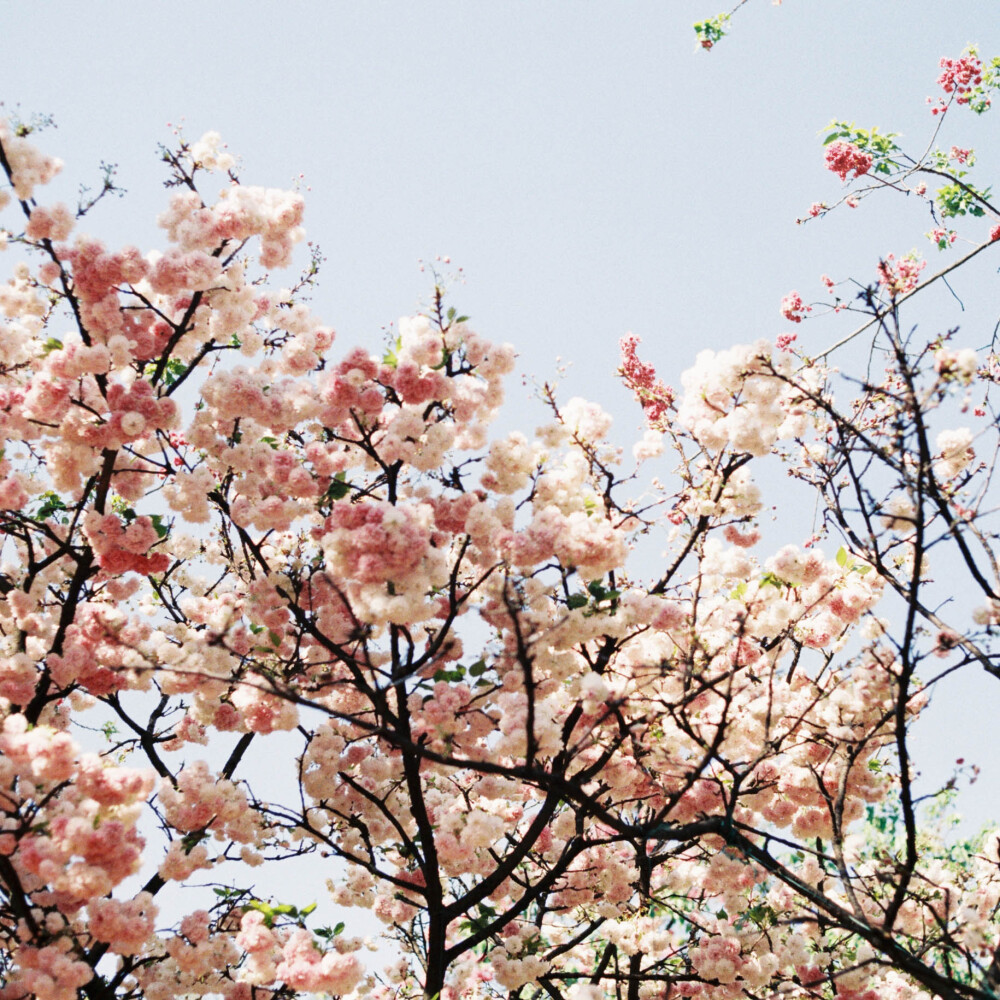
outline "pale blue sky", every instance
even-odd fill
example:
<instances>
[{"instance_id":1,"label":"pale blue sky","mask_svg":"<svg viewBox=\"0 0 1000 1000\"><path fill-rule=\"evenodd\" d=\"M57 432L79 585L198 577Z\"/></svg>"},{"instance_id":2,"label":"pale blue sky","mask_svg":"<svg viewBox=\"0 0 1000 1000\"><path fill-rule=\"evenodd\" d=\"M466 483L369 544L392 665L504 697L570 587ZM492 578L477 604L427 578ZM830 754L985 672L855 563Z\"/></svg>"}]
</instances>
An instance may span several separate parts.
<instances>
[{"instance_id":1,"label":"pale blue sky","mask_svg":"<svg viewBox=\"0 0 1000 1000\"><path fill-rule=\"evenodd\" d=\"M938 58L977 40L986 51L1000 51L996 0L787 0L783 6L752 0L735 18L733 34L711 54L695 53L692 20L714 12L719 0L594 3L501 2L123 3L57 2L9 5L2 11L8 55L0 69L0 92L9 105L53 113L60 129L49 138L66 160L68 186L95 175L99 159L117 161L129 198L89 223L94 230L153 245L159 240L151 222L164 200L154 146L183 115L190 138L215 128L243 158L245 182L287 186L301 171L311 189L305 226L329 258L315 308L351 342L371 337L425 294L428 280L415 270L416 259L449 253L468 276L455 301L489 337L514 341L529 371L546 377L559 354L576 362L571 389L608 400L617 391L608 382L622 331L633 329L671 379L700 345L718 346L784 330L777 303L791 287L820 298L819 275L870 271L878 253L909 250L930 225L898 204L876 205L798 229L792 223L815 200L835 200L840 182L824 170L816 132L836 114L907 133L920 143L931 119L922 101L934 88ZM805 345L828 342L833 325L799 331Z\"/></svg>"},{"instance_id":2,"label":"pale blue sky","mask_svg":"<svg viewBox=\"0 0 1000 1000\"><path fill-rule=\"evenodd\" d=\"M524 371L542 380L555 374L557 356L574 362L564 392L596 398L615 414L627 437L640 420L612 376L620 335L633 329L667 381L676 382L697 351L791 330L777 312L781 295L796 287L807 300L822 298L819 274L871 276L878 255L922 246L933 266L943 260L921 236L931 223L916 205L878 198L805 228L793 224L814 200L836 201L841 185L824 167L817 131L835 116L906 133L921 150L932 125L924 98L934 92L938 58L977 41L986 54L1000 52L1000 21L995 0L788 0L780 7L754 0L736 17L732 35L710 54L696 52L692 21L717 12L720 0L636 0L632 2L218 2L55 2L0 5L5 57L0 64L0 95L11 109L53 113L59 127L40 141L66 161L61 196L71 198L79 182L97 180L99 160L117 161L128 196L95 215L85 227L111 244L162 245L153 220L166 202L154 147L183 116L188 138L216 129L242 158L245 183L284 187L302 172L307 193L306 228L328 257L313 309L339 331L339 345L377 344L382 326L415 309L431 284L415 262L448 253L468 278L452 299L484 335L516 344ZM973 346L988 341L997 313L996 254L954 285L969 309L963 316L946 293L906 317L930 330L962 322ZM989 764L989 724L1000 705L1000 686L940 708L936 731L943 759L963 755ZM974 136L984 177L1000 163L996 118L976 125L955 115L943 145ZM806 351L826 346L852 327L849 318L806 323L796 330ZM987 800L976 812L1000 814ZM995 766L988 787L1000 787Z\"/></svg>"}]
</instances>

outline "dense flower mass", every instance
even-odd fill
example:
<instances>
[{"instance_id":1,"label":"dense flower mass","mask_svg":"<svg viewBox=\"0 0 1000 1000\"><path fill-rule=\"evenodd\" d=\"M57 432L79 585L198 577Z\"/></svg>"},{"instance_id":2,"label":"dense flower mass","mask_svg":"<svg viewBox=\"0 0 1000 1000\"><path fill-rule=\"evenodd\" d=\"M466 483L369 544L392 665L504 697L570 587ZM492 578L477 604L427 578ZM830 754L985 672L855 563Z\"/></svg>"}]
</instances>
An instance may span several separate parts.
<instances>
[{"instance_id":1,"label":"dense flower mass","mask_svg":"<svg viewBox=\"0 0 1000 1000\"><path fill-rule=\"evenodd\" d=\"M643 409L649 426L655 429L662 429L674 401L674 394L672 389L657 378L654 367L638 358L637 349L641 339L632 334L628 334L620 340L620 349L622 362L619 373L626 386L630 388Z\"/></svg>"},{"instance_id":2,"label":"dense flower mass","mask_svg":"<svg viewBox=\"0 0 1000 1000\"><path fill-rule=\"evenodd\" d=\"M970 90L982 83L983 77L983 66L975 48L970 48L957 59L942 58L939 64L942 72L936 81L947 95L953 95L958 104L968 103Z\"/></svg>"},{"instance_id":3,"label":"dense flower mass","mask_svg":"<svg viewBox=\"0 0 1000 1000\"><path fill-rule=\"evenodd\" d=\"M872 156L851 143L843 141L837 141L832 143L827 147L825 156L827 169L837 174L845 182L852 171L857 179L868 173L872 166L873 160Z\"/></svg>"},{"instance_id":4,"label":"dense flower mass","mask_svg":"<svg viewBox=\"0 0 1000 1000\"><path fill-rule=\"evenodd\" d=\"M624 336L619 373L645 426L629 452L606 409L543 384L534 429L497 426L516 352L481 335L435 291L427 313L398 320L383 344L344 345L302 298L314 272L276 288L272 270L292 266L304 234L300 194L241 185L236 160L215 132L163 155L170 171L161 250L111 245L83 233L75 214L43 193L61 164L4 123L0 222L16 257L0 310L0 1000L292 999L307 994L370 1000L781 998L788 1000L979 1000L997 959L1000 879L996 835L960 842L921 816L910 736L933 691L970 663L994 674L1000 608L994 468L1000 442L989 421L1000 362L944 333L922 346L898 320L925 262L888 255L858 300L877 332L879 353L860 379L843 379L789 333L699 352L674 392ZM872 170L872 154L840 140L827 147L827 165L844 180ZM354 907L369 911L391 948L347 932ZM945 67L950 94L977 85L970 63ZM811 308L793 291L781 306L795 323ZM207 173L229 184L213 201L199 189ZM949 161L969 166L968 149L954 146Z\"/></svg>"}]
</instances>

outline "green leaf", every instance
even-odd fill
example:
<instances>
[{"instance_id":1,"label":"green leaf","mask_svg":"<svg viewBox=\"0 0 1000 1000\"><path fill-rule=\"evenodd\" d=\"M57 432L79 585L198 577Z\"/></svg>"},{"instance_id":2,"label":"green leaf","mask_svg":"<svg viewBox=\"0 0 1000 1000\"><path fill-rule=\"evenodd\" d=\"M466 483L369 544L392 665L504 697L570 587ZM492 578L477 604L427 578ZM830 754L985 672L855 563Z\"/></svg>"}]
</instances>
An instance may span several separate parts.
<instances>
[{"instance_id":1,"label":"green leaf","mask_svg":"<svg viewBox=\"0 0 1000 1000\"><path fill-rule=\"evenodd\" d=\"M401 337L397 337L390 347L385 352L382 359L383 363L395 369L398 364L398 354L401 347Z\"/></svg>"},{"instance_id":2,"label":"green leaf","mask_svg":"<svg viewBox=\"0 0 1000 1000\"><path fill-rule=\"evenodd\" d=\"M614 589L606 588L598 581L591 581L587 588L589 592L597 602L617 599L620 595L621 591Z\"/></svg>"},{"instance_id":3,"label":"green leaf","mask_svg":"<svg viewBox=\"0 0 1000 1000\"><path fill-rule=\"evenodd\" d=\"M163 381L168 387L173 386L187 371L187 364L183 361L173 358L168 360L163 369L162 375ZM143 377L149 377L154 375L159 365L159 362L149 362L143 370Z\"/></svg>"},{"instance_id":4,"label":"green leaf","mask_svg":"<svg viewBox=\"0 0 1000 1000\"><path fill-rule=\"evenodd\" d=\"M571 594L567 599L567 606L571 609L577 609L586 606L589 602L589 598L586 594Z\"/></svg>"},{"instance_id":5,"label":"green leaf","mask_svg":"<svg viewBox=\"0 0 1000 1000\"><path fill-rule=\"evenodd\" d=\"M468 668L468 673L474 677L479 677L486 672L487 668L485 660L479 659Z\"/></svg>"},{"instance_id":6,"label":"green leaf","mask_svg":"<svg viewBox=\"0 0 1000 1000\"><path fill-rule=\"evenodd\" d=\"M845 547L841 546L836 555L836 561L839 566L843 568L847 565L849 557L848 553Z\"/></svg>"},{"instance_id":7,"label":"green leaf","mask_svg":"<svg viewBox=\"0 0 1000 1000\"><path fill-rule=\"evenodd\" d=\"M949 218L969 214L975 217L982 217L986 212L976 198L977 194L985 199L989 198L991 189L987 188L981 193L970 185L964 188L956 183L942 186L935 194L935 199L942 217Z\"/></svg>"},{"instance_id":8,"label":"green leaf","mask_svg":"<svg viewBox=\"0 0 1000 1000\"><path fill-rule=\"evenodd\" d=\"M342 499L349 495L352 486L346 482L346 475L342 470L336 474L328 487L324 496L324 500L334 502Z\"/></svg>"},{"instance_id":9,"label":"green leaf","mask_svg":"<svg viewBox=\"0 0 1000 1000\"><path fill-rule=\"evenodd\" d=\"M67 508L61 497L56 492L48 491L42 495L42 503L36 515L37 519L42 520L46 520L57 512L67 510Z\"/></svg>"},{"instance_id":10,"label":"green leaf","mask_svg":"<svg viewBox=\"0 0 1000 1000\"><path fill-rule=\"evenodd\" d=\"M245 909L258 911L263 915L265 925L269 928L273 927L275 910L271 905L262 901L253 900L245 904Z\"/></svg>"},{"instance_id":11,"label":"green leaf","mask_svg":"<svg viewBox=\"0 0 1000 1000\"><path fill-rule=\"evenodd\" d=\"M730 19L730 14L722 13L713 18L709 18L704 21L695 23L693 27L703 47L709 49L726 34L725 27Z\"/></svg>"}]
</instances>

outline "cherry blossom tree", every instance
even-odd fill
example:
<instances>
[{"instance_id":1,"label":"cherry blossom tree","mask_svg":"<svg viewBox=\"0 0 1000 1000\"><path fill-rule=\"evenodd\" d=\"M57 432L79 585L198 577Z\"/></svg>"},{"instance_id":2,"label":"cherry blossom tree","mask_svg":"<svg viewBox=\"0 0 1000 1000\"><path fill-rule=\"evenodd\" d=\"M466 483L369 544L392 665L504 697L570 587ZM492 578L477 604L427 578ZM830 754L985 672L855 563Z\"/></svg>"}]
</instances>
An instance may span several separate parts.
<instances>
[{"instance_id":1,"label":"cherry blossom tree","mask_svg":"<svg viewBox=\"0 0 1000 1000\"><path fill-rule=\"evenodd\" d=\"M997 978L1000 837L959 837L927 809L952 793L917 794L910 734L932 691L962 670L999 675L1000 572L996 550L997 357L953 330L922 340L904 331L911 298L1000 238L989 191L971 182L972 149L937 149L937 133L959 113L987 111L1000 71L971 51L943 64L927 153L907 154L893 135L833 122L825 162L846 186L841 204L814 204L809 220L877 194L926 199L940 250L970 239L968 253L932 276L914 254L872 260L870 279L848 286L828 280L828 306L789 293L781 309L795 323L825 313L862 313L861 325L821 354L798 354L794 334L698 355L675 393L624 337L620 375L647 424L630 453L614 445L604 409L542 388L545 422L531 433L494 431L515 349L480 336L437 287L427 313L400 320L387 345L343 346L303 301L316 263L287 288L273 284L303 236L301 195L245 185L217 134L163 150L170 194L161 217L166 249L108 248L77 228L114 183L77 208L46 202L42 188L61 168L26 124L0 126L1 218L14 268L0 291L0 523L3 533L0 615L0 998L287 998L307 993L386 998L824 997L833 1000L993 997ZM759 521L778 461L824 515L811 536L766 541ZM393 950L387 964L344 927L357 907L375 914ZM831 356L866 337L876 351L853 380L832 369ZM943 603L938 571L968 600Z\"/></svg>"}]
</instances>

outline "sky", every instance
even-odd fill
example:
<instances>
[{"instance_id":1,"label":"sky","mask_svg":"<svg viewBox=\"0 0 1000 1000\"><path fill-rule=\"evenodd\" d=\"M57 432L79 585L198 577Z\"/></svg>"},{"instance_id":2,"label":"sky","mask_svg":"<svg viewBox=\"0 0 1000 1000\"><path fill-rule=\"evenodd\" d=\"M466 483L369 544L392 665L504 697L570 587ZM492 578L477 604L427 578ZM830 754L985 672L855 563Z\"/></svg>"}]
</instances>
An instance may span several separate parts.
<instances>
[{"instance_id":1,"label":"sky","mask_svg":"<svg viewBox=\"0 0 1000 1000\"><path fill-rule=\"evenodd\" d=\"M819 275L871 277L879 255L921 247L934 265L943 260L922 236L931 222L915 204L876 198L803 227L795 224L813 201L837 201L842 186L823 166L820 130L834 117L899 132L921 150L934 124L924 99L935 91L938 60L976 42L985 54L1000 52L1000 24L994 0L751 0L734 18L732 34L710 53L697 51L691 22L716 13L716 0L631 0L627 2L261 2L49 2L0 4L6 58L0 61L0 96L10 113L51 113L58 127L37 141L67 163L53 193L71 200L79 183L97 183L100 161L115 162L127 197L103 205L83 227L113 245L163 246L154 219L167 203L156 149L180 123L189 140L215 129L241 158L243 182L278 187L299 184L307 197L305 226L326 257L312 309L337 329L340 349L361 343L377 352L386 325L420 308L433 284L417 263L447 255L464 276L451 286L451 301L485 337L515 344L525 380L563 377L562 398L580 394L603 403L629 440L640 424L638 412L614 378L620 336L633 330L665 381L675 383L698 351L795 331L807 354L835 341L852 328L850 317L817 317L793 329L779 315L779 299L794 287L810 302L825 297ZM984 764L983 790L962 805L975 818L1000 817L1000 767L991 764L991 733L1000 695L977 677L932 708L932 724L921 730L925 774L946 777L949 761L961 755ZM962 345L988 344L996 318L996 260L984 254L975 269L916 305L906 320L931 331L962 324ZM974 135L983 176L1000 162L996 120L949 122L942 145ZM514 381L509 394L520 417L531 392ZM806 525L781 541L801 541Z\"/></svg>"}]
</instances>

